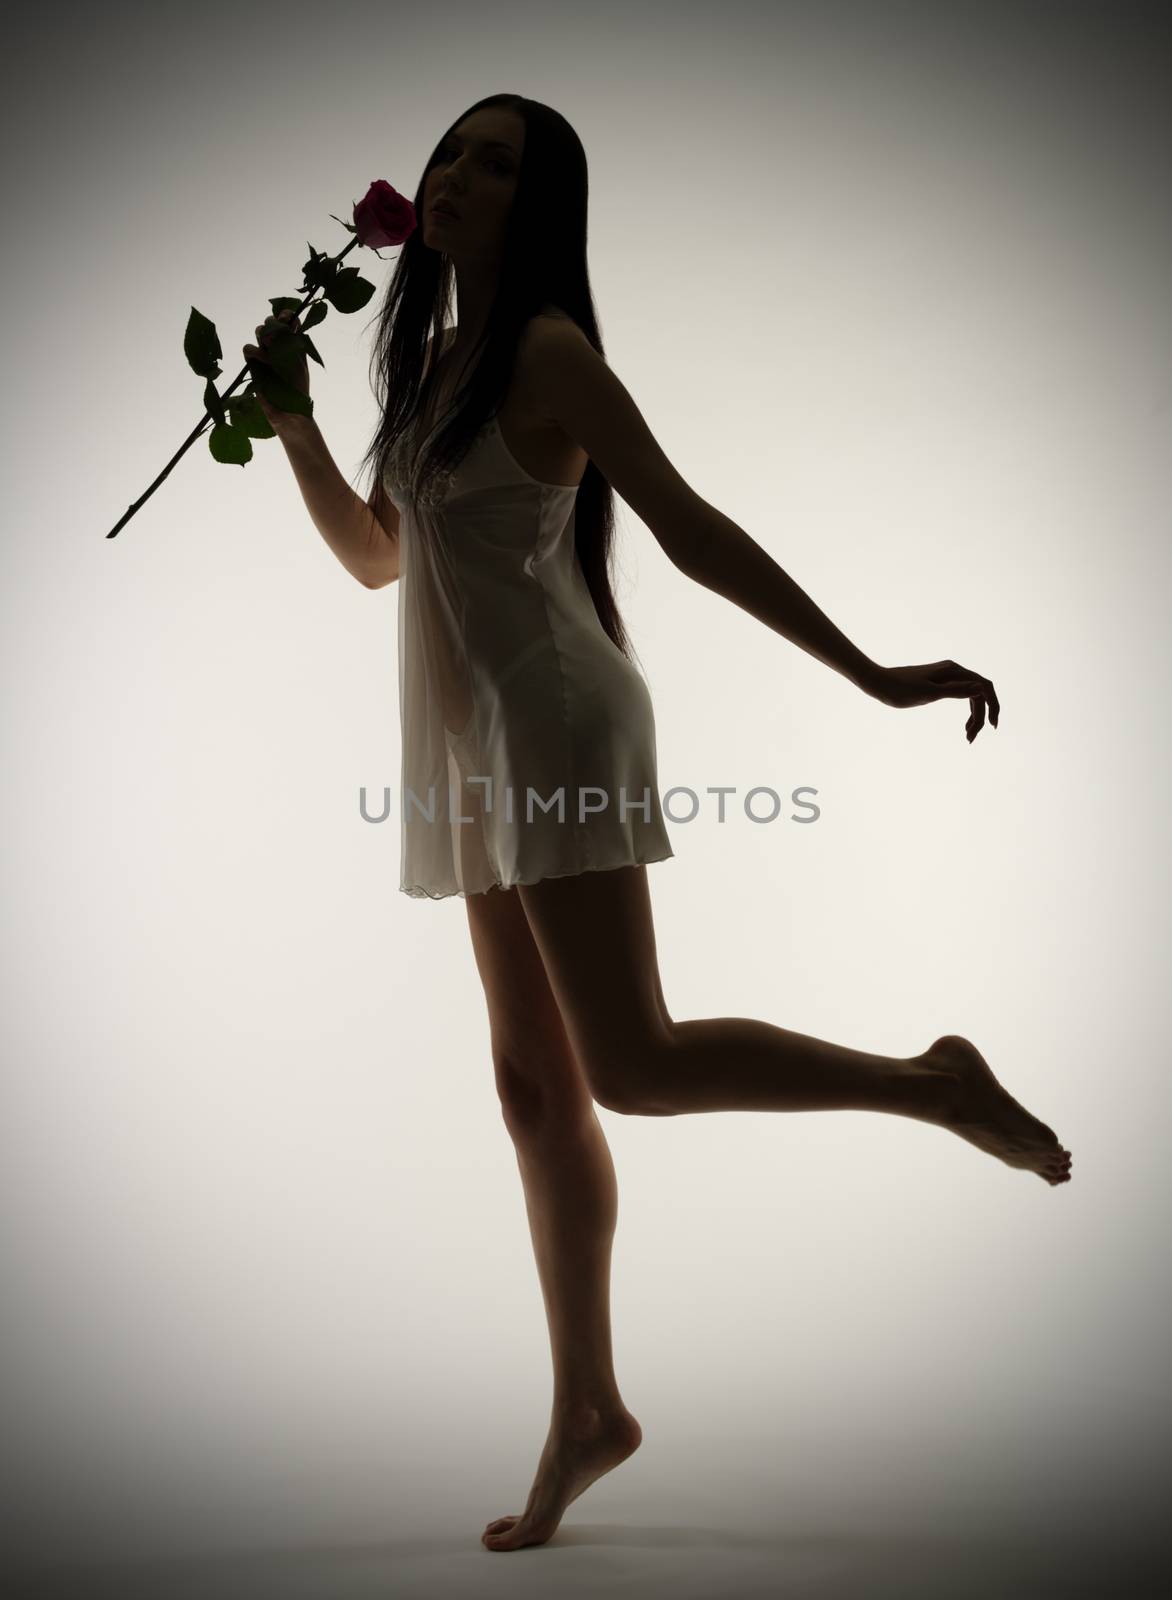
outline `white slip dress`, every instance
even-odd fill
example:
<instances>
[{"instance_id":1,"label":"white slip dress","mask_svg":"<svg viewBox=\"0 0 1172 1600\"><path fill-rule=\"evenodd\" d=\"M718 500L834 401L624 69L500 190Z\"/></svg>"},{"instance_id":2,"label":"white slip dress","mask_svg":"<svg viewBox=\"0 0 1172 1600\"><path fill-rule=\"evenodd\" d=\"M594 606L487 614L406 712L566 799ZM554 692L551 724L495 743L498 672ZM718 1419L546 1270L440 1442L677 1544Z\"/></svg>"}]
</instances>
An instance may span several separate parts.
<instances>
[{"instance_id":1,"label":"white slip dress","mask_svg":"<svg viewBox=\"0 0 1172 1600\"><path fill-rule=\"evenodd\" d=\"M383 476L384 487L399 512L398 653L401 736L401 891L413 897L442 898L673 857L658 796L654 710L644 677L610 639L598 616L575 549L576 487L542 483L519 466L492 417L454 469L440 477L418 504L407 487L412 439L401 438Z\"/></svg>"}]
</instances>

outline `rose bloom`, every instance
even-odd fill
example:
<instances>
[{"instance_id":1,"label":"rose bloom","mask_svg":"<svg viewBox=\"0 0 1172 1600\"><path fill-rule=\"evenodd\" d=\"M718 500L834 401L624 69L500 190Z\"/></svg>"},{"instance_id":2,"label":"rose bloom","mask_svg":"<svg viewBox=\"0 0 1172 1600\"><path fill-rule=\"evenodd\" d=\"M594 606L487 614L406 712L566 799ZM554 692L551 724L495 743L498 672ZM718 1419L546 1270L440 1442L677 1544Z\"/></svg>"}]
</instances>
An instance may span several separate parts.
<instances>
[{"instance_id":1,"label":"rose bloom","mask_svg":"<svg viewBox=\"0 0 1172 1600\"><path fill-rule=\"evenodd\" d=\"M360 244L375 248L402 244L417 225L413 203L385 180L376 180L371 183L365 196L354 205L353 220Z\"/></svg>"}]
</instances>

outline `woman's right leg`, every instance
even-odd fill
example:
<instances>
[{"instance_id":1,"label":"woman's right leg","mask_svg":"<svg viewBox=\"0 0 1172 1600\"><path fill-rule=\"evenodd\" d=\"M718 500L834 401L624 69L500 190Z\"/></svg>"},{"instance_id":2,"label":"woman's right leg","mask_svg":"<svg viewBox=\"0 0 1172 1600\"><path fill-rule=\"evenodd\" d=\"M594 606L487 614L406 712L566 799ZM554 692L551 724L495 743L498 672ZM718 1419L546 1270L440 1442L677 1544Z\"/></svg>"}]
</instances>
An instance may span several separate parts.
<instances>
[{"instance_id":1,"label":"woman's right leg","mask_svg":"<svg viewBox=\"0 0 1172 1600\"><path fill-rule=\"evenodd\" d=\"M576 1059L517 892L498 888L466 898L474 952L488 1004L493 1061L503 1117L515 1148L548 1323L554 1378L550 1430L524 1513L490 1522L482 1539L492 1550L505 1550L546 1541L556 1529L565 1507L596 1479L633 1453L641 1438L640 1426L622 1402L613 1368L610 1316L610 1262L617 1217L617 1186L612 1158L585 1078Z\"/></svg>"}]
</instances>

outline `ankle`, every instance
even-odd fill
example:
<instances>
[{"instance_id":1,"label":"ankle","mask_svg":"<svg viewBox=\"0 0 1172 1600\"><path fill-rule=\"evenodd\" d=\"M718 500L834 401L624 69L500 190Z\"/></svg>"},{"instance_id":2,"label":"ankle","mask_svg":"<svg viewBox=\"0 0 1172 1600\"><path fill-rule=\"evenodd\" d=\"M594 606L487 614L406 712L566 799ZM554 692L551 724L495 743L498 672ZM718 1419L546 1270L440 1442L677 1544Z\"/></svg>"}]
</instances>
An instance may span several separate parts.
<instances>
[{"instance_id":1,"label":"ankle","mask_svg":"<svg viewBox=\"0 0 1172 1600\"><path fill-rule=\"evenodd\" d=\"M896 1094L902 1101L900 1108L904 1114L917 1119L935 1123L946 1121L952 1110L957 1091L958 1075L948 1068L940 1065L932 1056L929 1050L907 1059L899 1076Z\"/></svg>"},{"instance_id":2,"label":"ankle","mask_svg":"<svg viewBox=\"0 0 1172 1600\"><path fill-rule=\"evenodd\" d=\"M611 1396L581 1397L564 1400L555 1400L551 1412L551 1426L572 1431L584 1430L588 1431L627 1414L626 1408L617 1394Z\"/></svg>"}]
</instances>

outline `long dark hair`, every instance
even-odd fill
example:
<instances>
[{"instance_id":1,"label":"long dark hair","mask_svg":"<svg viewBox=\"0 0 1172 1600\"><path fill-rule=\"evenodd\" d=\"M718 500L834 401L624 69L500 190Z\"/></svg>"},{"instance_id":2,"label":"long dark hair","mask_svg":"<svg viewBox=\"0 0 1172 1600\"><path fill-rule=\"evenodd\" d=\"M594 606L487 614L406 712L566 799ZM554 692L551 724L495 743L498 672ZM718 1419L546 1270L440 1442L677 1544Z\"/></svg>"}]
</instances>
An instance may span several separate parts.
<instances>
[{"instance_id":1,"label":"long dark hair","mask_svg":"<svg viewBox=\"0 0 1172 1600\"><path fill-rule=\"evenodd\" d=\"M563 116L544 104L516 94L496 94L475 102L447 128L427 161L412 203L421 214L426 178L451 130L475 111L492 106L510 107L524 119L526 131L517 187L507 225L498 287L471 371L454 398L455 409L414 464L412 494L462 458L506 393L521 331L542 305L555 304L574 320L601 357L603 350L590 286L586 252L588 185L586 154L578 135ZM417 226L402 246L382 306L371 364L381 418L359 470L372 466L371 487L379 486L396 442L423 413L453 304L454 270L451 260L424 243L422 226ZM575 546L602 627L626 657L633 653L610 583L615 523L613 490L592 461L588 462L575 501ZM424 372L429 332L433 338L430 367Z\"/></svg>"}]
</instances>

